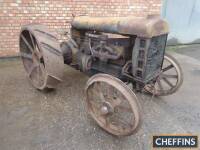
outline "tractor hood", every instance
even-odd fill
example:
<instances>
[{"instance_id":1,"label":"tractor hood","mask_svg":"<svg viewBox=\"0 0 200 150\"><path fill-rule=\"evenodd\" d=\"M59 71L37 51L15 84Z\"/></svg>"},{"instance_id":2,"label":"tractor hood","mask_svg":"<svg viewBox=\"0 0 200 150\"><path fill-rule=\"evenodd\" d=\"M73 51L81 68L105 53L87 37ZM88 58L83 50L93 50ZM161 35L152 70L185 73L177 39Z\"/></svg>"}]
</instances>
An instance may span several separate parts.
<instances>
[{"instance_id":1,"label":"tractor hood","mask_svg":"<svg viewBox=\"0 0 200 150\"><path fill-rule=\"evenodd\" d=\"M72 22L72 27L81 30L93 30L103 32L114 33L118 34L131 35L136 35L140 37L150 38L156 36L162 35L163 34L167 34L169 31L168 23L167 22L156 15L150 15L152 16L147 16L143 18L131 17L93 17L83 16L75 17Z\"/></svg>"}]
</instances>

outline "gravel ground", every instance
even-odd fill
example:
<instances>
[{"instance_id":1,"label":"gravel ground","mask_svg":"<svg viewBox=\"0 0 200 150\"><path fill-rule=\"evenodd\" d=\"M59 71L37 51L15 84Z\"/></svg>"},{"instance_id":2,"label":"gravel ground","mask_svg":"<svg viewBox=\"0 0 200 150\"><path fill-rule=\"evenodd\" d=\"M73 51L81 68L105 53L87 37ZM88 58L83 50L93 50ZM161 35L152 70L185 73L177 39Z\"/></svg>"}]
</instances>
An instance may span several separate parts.
<instances>
[{"instance_id":1,"label":"gravel ground","mask_svg":"<svg viewBox=\"0 0 200 150\"><path fill-rule=\"evenodd\" d=\"M184 83L180 90L176 93L170 96L165 97L153 98L143 94L138 94L143 110L143 124L139 131L134 135L127 137L123 137L117 138L107 133L97 126L97 125L89 116L85 107L83 90L88 77L78 71L76 71L66 66L65 69L65 77L64 81L56 90L49 92L42 92L33 88L27 79L21 61L17 59L7 60L0 60L0 149L5 150L80 150L78 149L87 150L147 150L152 149L151 147L152 135L156 134L177 133L188 133L199 134L200 132L200 73L200 61L194 58L181 54L173 53L183 68L184 76Z\"/></svg>"}]
</instances>

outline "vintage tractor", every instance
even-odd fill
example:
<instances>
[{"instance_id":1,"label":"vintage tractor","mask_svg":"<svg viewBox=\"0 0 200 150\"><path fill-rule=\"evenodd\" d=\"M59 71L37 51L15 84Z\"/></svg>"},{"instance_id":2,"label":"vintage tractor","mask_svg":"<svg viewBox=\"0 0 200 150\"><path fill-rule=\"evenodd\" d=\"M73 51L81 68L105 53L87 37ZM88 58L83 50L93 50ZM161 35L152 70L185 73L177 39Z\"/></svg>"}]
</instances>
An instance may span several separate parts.
<instances>
[{"instance_id":1,"label":"vintage tractor","mask_svg":"<svg viewBox=\"0 0 200 150\"><path fill-rule=\"evenodd\" d=\"M91 76L86 85L85 92L86 96L85 100L89 112L94 120L104 129L108 132L114 135L130 135L134 133L141 123L141 110L138 98L134 92L146 92L156 96L162 96L172 94L178 90L181 85L183 80L181 68L175 59L170 55L165 53L166 44L168 32L168 24L158 16L151 15L143 18L127 17L94 17L82 16L74 17L71 23L71 34L65 33L69 40L59 43L57 37L44 26L39 24L30 24L22 27L19 40L21 56L24 67L31 82L35 88L42 90L56 87L56 85L62 81L64 64L66 64Z\"/></svg>"}]
</instances>

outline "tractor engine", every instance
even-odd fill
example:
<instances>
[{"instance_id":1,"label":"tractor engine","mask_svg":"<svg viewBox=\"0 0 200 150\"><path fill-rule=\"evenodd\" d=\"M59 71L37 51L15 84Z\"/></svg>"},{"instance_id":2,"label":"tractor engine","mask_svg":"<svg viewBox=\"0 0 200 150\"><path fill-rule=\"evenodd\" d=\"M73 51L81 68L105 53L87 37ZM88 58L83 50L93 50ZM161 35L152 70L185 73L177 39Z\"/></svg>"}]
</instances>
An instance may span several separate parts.
<instances>
[{"instance_id":1,"label":"tractor engine","mask_svg":"<svg viewBox=\"0 0 200 150\"><path fill-rule=\"evenodd\" d=\"M127 55L127 54L131 54L131 52L132 51L134 39L127 36L124 36L120 35L107 33L93 32L89 31L82 33L74 29L72 29L71 33L72 37L77 44L79 50L78 50L76 55L77 59L77 63L81 71L91 73L102 72L106 72L118 77L121 75L121 71L123 66L125 65L126 61L131 59L131 55Z\"/></svg>"},{"instance_id":2,"label":"tractor engine","mask_svg":"<svg viewBox=\"0 0 200 150\"><path fill-rule=\"evenodd\" d=\"M105 73L110 74L124 81L128 80L129 81L136 82L143 85L156 78L161 71L162 63L164 56L166 40L167 40L168 28L166 22L158 17L152 16L148 16L147 18L143 19L121 17L114 18L90 17L83 16L79 17L75 17L72 23L71 33L70 40L61 46L63 50L63 52L65 63L69 64L84 72L92 75L98 73Z\"/></svg>"}]
</instances>

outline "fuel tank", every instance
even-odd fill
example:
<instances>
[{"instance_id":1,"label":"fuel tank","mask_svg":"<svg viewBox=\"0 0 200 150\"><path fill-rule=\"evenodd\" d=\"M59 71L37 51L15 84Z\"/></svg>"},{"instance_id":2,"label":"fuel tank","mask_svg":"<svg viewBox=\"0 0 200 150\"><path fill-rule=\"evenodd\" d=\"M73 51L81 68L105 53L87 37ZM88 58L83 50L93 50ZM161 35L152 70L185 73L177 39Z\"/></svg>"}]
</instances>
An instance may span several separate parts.
<instances>
[{"instance_id":1,"label":"fuel tank","mask_svg":"<svg viewBox=\"0 0 200 150\"><path fill-rule=\"evenodd\" d=\"M114 33L118 34L131 35L135 35L140 37L151 38L155 36L163 35L164 34L168 34L169 30L168 23L157 15L150 15L142 18L132 17L97 17L79 16L74 18L72 22L72 27L77 29L80 30L92 30L102 32Z\"/></svg>"}]
</instances>

